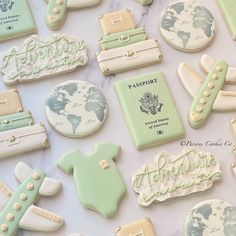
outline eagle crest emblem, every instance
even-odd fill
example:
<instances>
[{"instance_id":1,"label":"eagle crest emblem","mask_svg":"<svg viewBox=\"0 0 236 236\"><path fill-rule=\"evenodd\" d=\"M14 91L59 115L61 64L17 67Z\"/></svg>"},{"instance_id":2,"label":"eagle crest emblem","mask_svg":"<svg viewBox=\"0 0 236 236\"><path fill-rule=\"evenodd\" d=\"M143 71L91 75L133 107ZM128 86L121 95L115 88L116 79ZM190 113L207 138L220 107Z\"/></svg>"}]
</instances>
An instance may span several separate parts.
<instances>
[{"instance_id":1,"label":"eagle crest emblem","mask_svg":"<svg viewBox=\"0 0 236 236\"><path fill-rule=\"evenodd\" d=\"M0 0L0 11L4 12L8 12L6 11L11 10L14 4L15 3L11 0Z\"/></svg>"}]
</instances>

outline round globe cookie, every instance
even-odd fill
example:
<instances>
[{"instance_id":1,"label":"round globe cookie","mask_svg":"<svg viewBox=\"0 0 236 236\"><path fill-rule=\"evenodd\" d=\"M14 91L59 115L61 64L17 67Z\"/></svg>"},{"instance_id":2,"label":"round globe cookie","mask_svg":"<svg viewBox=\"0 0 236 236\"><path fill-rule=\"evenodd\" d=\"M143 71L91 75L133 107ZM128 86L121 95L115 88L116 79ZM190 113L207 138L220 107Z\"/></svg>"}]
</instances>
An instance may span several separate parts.
<instances>
[{"instance_id":1,"label":"round globe cookie","mask_svg":"<svg viewBox=\"0 0 236 236\"><path fill-rule=\"evenodd\" d=\"M214 200L209 200L198 203L190 212L186 218L185 225L185 236L191 236L195 235L204 236L230 236L235 235L236 229L236 207L226 202L216 199L212 199Z\"/></svg>"},{"instance_id":2,"label":"round globe cookie","mask_svg":"<svg viewBox=\"0 0 236 236\"><path fill-rule=\"evenodd\" d=\"M176 1L167 6L163 11L161 15L160 24L160 32L164 39L169 45L178 50L186 52L197 52L207 47L212 41L215 35L215 29L216 27L214 18L208 9L203 6L199 5L196 1Z\"/></svg>"},{"instance_id":3,"label":"round globe cookie","mask_svg":"<svg viewBox=\"0 0 236 236\"><path fill-rule=\"evenodd\" d=\"M106 118L108 110L107 104L104 96L100 90L93 85L87 82L83 81L70 80L58 85L53 89L52 89L46 102L46 114L49 124L59 133L65 136L70 137L83 137L91 134L98 130L103 124Z\"/></svg>"}]
</instances>

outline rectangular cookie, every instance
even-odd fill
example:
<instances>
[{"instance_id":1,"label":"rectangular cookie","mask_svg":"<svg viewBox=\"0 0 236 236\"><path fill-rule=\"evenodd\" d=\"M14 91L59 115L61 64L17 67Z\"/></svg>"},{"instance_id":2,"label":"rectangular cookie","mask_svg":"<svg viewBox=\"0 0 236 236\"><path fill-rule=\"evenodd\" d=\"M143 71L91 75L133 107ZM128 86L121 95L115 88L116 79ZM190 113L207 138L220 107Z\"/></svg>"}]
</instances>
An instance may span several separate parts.
<instances>
[{"instance_id":1,"label":"rectangular cookie","mask_svg":"<svg viewBox=\"0 0 236 236\"><path fill-rule=\"evenodd\" d=\"M231 33L233 40L236 40L236 1L234 0L217 0L217 1L219 8L221 11Z\"/></svg>"},{"instance_id":2,"label":"rectangular cookie","mask_svg":"<svg viewBox=\"0 0 236 236\"><path fill-rule=\"evenodd\" d=\"M175 140L183 137L185 132L184 127L170 90L164 76L164 74L160 72L147 74L134 78L123 80L116 82L114 86L118 96L124 116L134 142L137 149L141 149Z\"/></svg>"},{"instance_id":3,"label":"rectangular cookie","mask_svg":"<svg viewBox=\"0 0 236 236\"><path fill-rule=\"evenodd\" d=\"M0 1L0 41L3 41L8 39L17 37L36 32L36 26L27 0L2 0L4 1Z\"/></svg>"},{"instance_id":4,"label":"rectangular cookie","mask_svg":"<svg viewBox=\"0 0 236 236\"><path fill-rule=\"evenodd\" d=\"M0 116L7 115L23 111L21 100L18 91L15 89L11 89L13 90L8 90L0 92Z\"/></svg>"},{"instance_id":5,"label":"rectangular cookie","mask_svg":"<svg viewBox=\"0 0 236 236\"><path fill-rule=\"evenodd\" d=\"M102 29L104 34L107 35L120 32L125 31L136 28L136 25L133 17L130 11L131 10L125 9L123 10L117 11L109 13L104 14L99 17L101 26Z\"/></svg>"}]
</instances>

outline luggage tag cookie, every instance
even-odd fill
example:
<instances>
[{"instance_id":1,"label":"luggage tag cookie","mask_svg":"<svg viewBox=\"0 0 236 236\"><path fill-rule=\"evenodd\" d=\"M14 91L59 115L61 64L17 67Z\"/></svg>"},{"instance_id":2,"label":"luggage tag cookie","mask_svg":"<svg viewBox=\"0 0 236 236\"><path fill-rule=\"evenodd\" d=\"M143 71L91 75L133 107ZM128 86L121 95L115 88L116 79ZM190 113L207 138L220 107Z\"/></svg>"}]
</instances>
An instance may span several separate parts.
<instances>
[{"instance_id":1,"label":"luggage tag cookie","mask_svg":"<svg viewBox=\"0 0 236 236\"><path fill-rule=\"evenodd\" d=\"M5 184L2 182L0 182L0 236L16 236L18 229L24 229L32 231L36 231L47 232L54 231L58 229L62 226L64 222L63 218L53 213L46 210L40 208L34 205L38 200L39 196L52 196L57 195L61 188L61 183L58 181L47 177L45 173L41 170L37 169L32 170L29 166L22 162L17 164L15 171L15 175L21 184L18 189L14 192Z\"/></svg>"},{"instance_id":2,"label":"luggage tag cookie","mask_svg":"<svg viewBox=\"0 0 236 236\"><path fill-rule=\"evenodd\" d=\"M44 41L40 39L35 35L28 38L24 43L22 47L14 47L5 52L0 55L0 71L3 75L3 80L6 85L10 86L20 82L26 82L33 81L54 76L73 71L86 64L88 60L87 49L84 41L80 40L76 37L72 36L67 36L63 34L55 34L50 38Z\"/></svg>"},{"instance_id":3,"label":"luggage tag cookie","mask_svg":"<svg viewBox=\"0 0 236 236\"><path fill-rule=\"evenodd\" d=\"M156 236L156 234L150 218L145 218L144 220L140 220L136 222L123 226L121 226L117 227L116 232L116 236Z\"/></svg>"},{"instance_id":4,"label":"luggage tag cookie","mask_svg":"<svg viewBox=\"0 0 236 236\"><path fill-rule=\"evenodd\" d=\"M200 64L203 70L207 75L205 81L188 65L184 63L181 63L178 68L178 75L185 88L193 99L189 114L189 123L192 128L198 128L202 126L210 115L212 111L224 112L236 110L236 92L222 90L224 85L228 83L236 83L236 68L230 67L228 65L225 61L215 61L207 55L203 55L200 60Z\"/></svg>"},{"instance_id":5,"label":"luggage tag cookie","mask_svg":"<svg viewBox=\"0 0 236 236\"><path fill-rule=\"evenodd\" d=\"M180 154L176 155L170 154L166 152L162 152L156 156L153 163L144 165L132 175L132 185L135 192L139 194L138 199L138 203L142 206L148 206L155 202L162 202L172 198L184 196L194 193L204 191L212 187L213 183L221 178L221 174L220 163L213 154L206 152L193 149L186 150L183 150Z\"/></svg>"},{"instance_id":6,"label":"luggage tag cookie","mask_svg":"<svg viewBox=\"0 0 236 236\"><path fill-rule=\"evenodd\" d=\"M77 149L65 154L62 158L58 163L58 167L68 174L73 174L75 183L77 190L78 195L82 204L89 209L93 209L98 212L103 216L107 218L111 217L117 212L118 208L118 204L125 193L126 192L126 188L122 178L114 162L117 158L120 151L120 146L108 143L95 144L94 152L88 156L82 153Z\"/></svg>"},{"instance_id":7,"label":"luggage tag cookie","mask_svg":"<svg viewBox=\"0 0 236 236\"><path fill-rule=\"evenodd\" d=\"M236 214L236 207L230 203L217 199L210 199L212 200L207 200L199 203L192 208L188 214L185 220L184 231L184 236L235 236Z\"/></svg>"},{"instance_id":8,"label":"luggage tag cookie","mask_svg":"<svg viewBox=\"0 0 236 236\"><path fill-rule=\"evenodd\" d=\"M99 4L102 0L45 0L48 4L47 9L47 13L46 20L48 27L52 30L57 30L61 28L66 18L67 12L69 10L76 10L87 7L91 7Z\"/></svg>"}]
</instances>

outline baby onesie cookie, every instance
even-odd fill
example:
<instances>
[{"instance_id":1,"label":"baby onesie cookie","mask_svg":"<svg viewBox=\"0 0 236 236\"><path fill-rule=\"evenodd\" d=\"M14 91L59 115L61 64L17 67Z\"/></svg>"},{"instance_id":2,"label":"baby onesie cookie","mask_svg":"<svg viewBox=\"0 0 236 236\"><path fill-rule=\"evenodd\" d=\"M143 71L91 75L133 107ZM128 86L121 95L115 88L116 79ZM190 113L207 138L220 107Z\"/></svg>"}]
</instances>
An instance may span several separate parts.
<instances>
[{"instance_id":1,"label":"baby onesie cookie","mask_svg":"<svg viewBox=\"0 0 236 236\"><path fill-rule=\"evenodd\" d=\"M116 230L116 236L156 236L156 234L150 218L145 218L144 220L140 220L136 222L123 226L119 226Z\"/></svg>"},{"instance_id":2,"label":"baby onesie cookie","mask_svg":"<svg viewBox=\"0 0 236 236\"><path fill-rule=\"evenodd\" d=\"M126 189L123 180L116 167L115 162L118 157L120 150L120 146L109 143L102 143L100 144L96 144L93 153L89 155L86 155L82 153L77 149L70 152L64 155L58 163L59 168L61 168L65 173L69 174L73 174L75 183L77 190L78 195L82 204L88 209L92 209L98 212L103 216L107 218L111 217L117 212L118 208L118 204L125 193Z\"/></svg>"},{"instance_id":3,"label":"baby onesie cookie","mask_svg":"<svg viewBox=\"0 0 236 236\"><path fill-rule=\"evenodd\" d=\"M7 115L14 113L21 112L23 111L23 109L20 97L18 90L14 89L10 90L8 90L0 92L0 116Z\"/></svg>"},{"instance_id":4,"label":"baby onesie cookie","mask_svg":"<svg viewBox=\"0 0 236 236\"><path fill-rule=\"evenodd\" d=\"M38 38L38 36L32 36L25 41L22 47L14 47L5 52L0 55L0 71L3 75L3 80L5 84L9 86L15 84L19 82L27 82L31 81L50 77L73 71L86 64L88 60L87 49L84 41L80 40L76 37L72 36L68 36L61 34L55 34L50 38L44 41Z\"/></svg>"},{"instance_id":5,"label":"baby onesie cookie","mask_svg":"<svg viewBox=\"0 0 236 236\"><path fill-rule=\"evenodd\" d=\"M189 213L186 218L185 223L185 236L201 235L202 236L231 236L235 235L236 221L236 207L224 201L216 199L208 200L199 203L195 206L193 208Z\"/></svg>"},{"instance_id":6,"label":"baby onesie cookie","mask_svg":"<svg viewBox=\"0 0 236 236\"><path fill-rule=\"evenodd\" d=\"M189 93L193 99L189 114L189 123L192 128L200 128L204 124L211 113L211 111L220 111L218 112L227 111L232 111L236 110L236 92L222 90L225 83L235 83L236 81L234 72L234 68L229 69L227 62L223 60L215 61L217 62L211 63L208 59L210 58L205 56L201 58L200 64L202 68L207 74L205 81L188 65L184 63L181 63L178 68L178 75L185 88ZM203 61L207 61L207 64L202 65Z\"/></svg>"},{"instance_id":7,"label":"baby onesie cookie","mask_svg":"<svg viewBox=\"0 0 236 236\"><path fill-rule=\"evenodd\" d=\"M90 7L94 6L99 4L102 0L45 0L48 4L47 9L47 13L46 20L48 27L52 30L57 30L61 28L66 18L67 12L69 10L76 10L81 8Z\"/></svg>"},{"instance_id":8,"label":"baby onesie cookie","mask_svg":"<svg viewBox=\"0 0 236 236\"><path fill-rule=\"evenodd\" d=\"M186 52L196 52L201 50L207 47L212 41L214 37L215 33L215 22L214 18L210 12L205 7L198 4L197 1L176 1L165 8L161 15L160 24L160 31L165 41L171 46L176 49Z\"/></svg>"},{"instance_id":9,"label":"baby onesie cookie","mask_svg":"<svg viewBox=\"0 0 236 236\"><path fill-rule=\"evenodd\" d=\"M93 133L99 129L103 124L106 118L108 110L107 104L104 96L100 90L93 85L87 82L78 80L69 80L55 87L50 93L48 98L46 102L46 114L50 125L59 133L65 136L72 137L83 137Z\"/></svg>"},{"instance_id":10,"label":"baby onesie cookie","mask_svg":"<svg viewBox=\"0 0 236 236\"><path fill-rule=\"evenodd\" d=\"M0 0L0 42L9 39L14 38L28 34L36 32L36 27L31 11L30 7L28 3L28 0Z\"/></svg>"},{"instance_id":11,"label":"baby onesie cookie","mask_svg":"<svg viewBox=\"0 0 236 236\"><path fill-rule=\"evenodd\" d=\"M185 149L179 155L175 155L164 152L156 155L153 163L144 165L132 175L132 185L135 192L139 194L138 199L138 203L142 206L148 206L155 202L162 202L172 198L184 196L194 193L206 190L212 187L213 183L221 178L220 162L215 157L213 154L202 151L198 151L194 149Z\"/></svg>"},{"instance_id":12,"label":"baby onesie cookie","mask_svg":"<svg viewBox=\"0 0 236 236\"><path fill-rule=\"evenodd\" d=\"M39 196L52 196L57 195L61 188L61 183L58 181L47 177L45 173L41 170L37 169L32 170L29 166L22 162L17 164L15 171L15 175L21 184L18 189L14 192L5 184L2 182L0 182L0 236L16 236L18 229L24 229L34 231L48 232L57 230L62 226L64 222L63 218L53 213L46 210L40 208L34 205L38 200Z\"/></svg>"}]
</instances>

